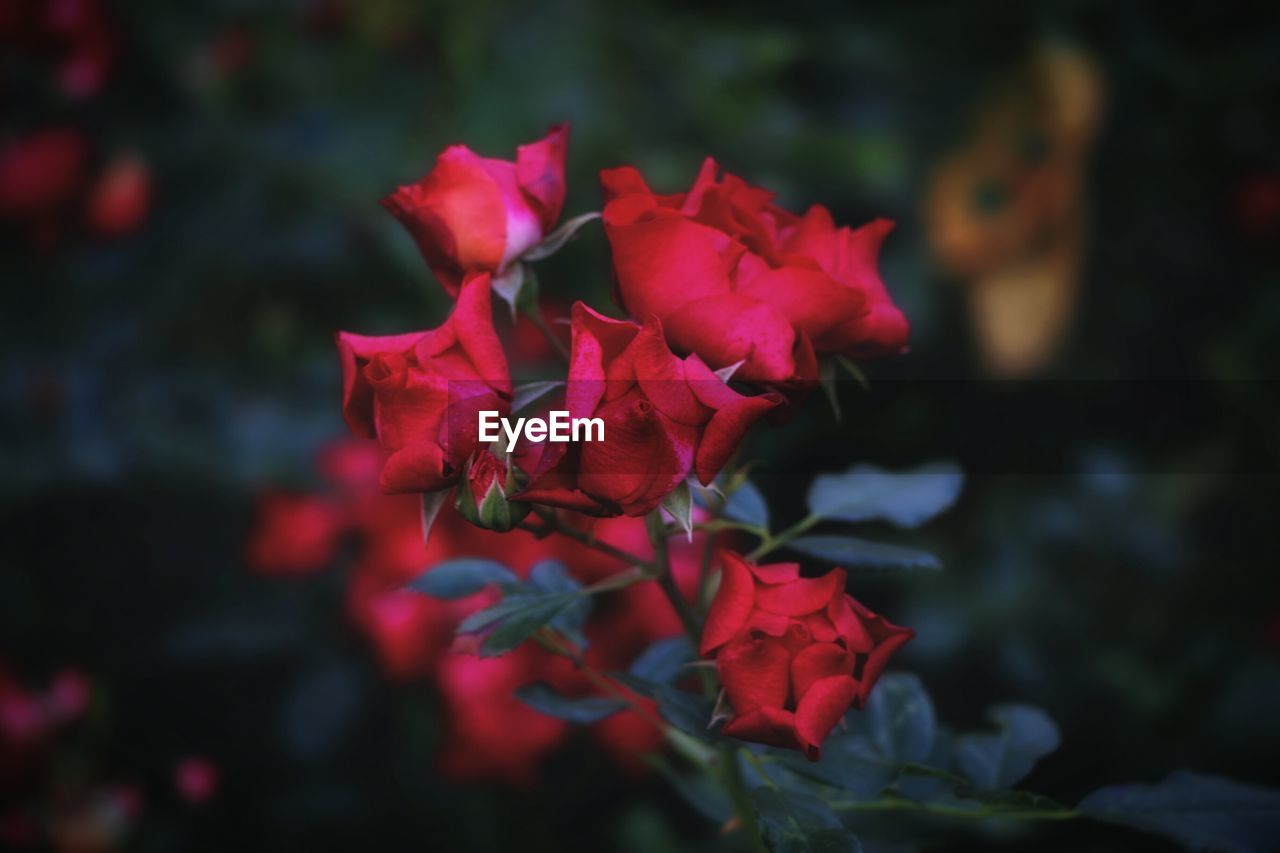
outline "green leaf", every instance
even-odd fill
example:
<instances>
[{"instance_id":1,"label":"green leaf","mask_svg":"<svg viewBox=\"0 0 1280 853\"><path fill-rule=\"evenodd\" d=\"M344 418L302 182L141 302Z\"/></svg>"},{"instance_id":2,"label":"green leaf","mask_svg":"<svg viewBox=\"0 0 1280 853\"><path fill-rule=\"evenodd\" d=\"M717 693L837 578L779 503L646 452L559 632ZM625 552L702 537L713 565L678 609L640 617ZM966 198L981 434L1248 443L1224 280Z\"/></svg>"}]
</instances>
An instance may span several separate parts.
<instances>
[{"instance_id":1,"label":"green leaf","mask_svg":"<svg viewBox=\"0 0 1280 853\"><path fill-rule=\"evenodd\" d=\"M682 635L659 641L651 645L634 660L628 671L629 675L656 684L669 684L677 679L686 663L694 658L693 649L688 639Z\"/></svg>"},{"instance_id":2,"label":"green leaf","mask_svg":"<svg viewBox=\"0 0 1280 853\"><path fill-rule=\"evenodd\" d=\"M533 403L556 390L565 386L565 382L561 380L550 380L524 383L515 387L510 411L514 415L522 411Z\"/></svg>"},{"instance_id":3,"label":"green leaf","mask_svg":"<svg viewBox=\"0 0 1280 853\"><path fill-rule=\"evenodd\" d=\"M537 261L549 257L557 252L585 225L601 216L600 212L590 212L570 219L565 222L557 229L545 237L543 241L523 254L521 259L529 261Z\"/></svg>"},{"instance_id":4,"label":"green leaf","mask_svg":"<svg viewBox=\"0 0 1280 853\"><path fill-rule=\"evenodd\" d=\"M473 614L462 621L458 629L459 633L474 633L493 627L481 645L481 656L496 656L511 650L541 628L545 627L578 600L578 596L570 594L529 595L521 594L509 596L491 607Z\"/></svg>"},{"instance_id":5,"label":"green leaf","mask_svg":"<svg viewBox=\"0 0 1280 853\"><path fill-rule=\"evenodd\" d=\"M768 786L759 786L750 791L750 796L763 832L771 850L797 853L855 853L861 849L856 837L843 828L839 819L826 803L816 797L797 790L782 791Z\"/></svg>"},{"instance_id":6,"label":"green leaf","mask_svg":"<svg viewBox=\"0 0 1280 853\"><path fill-rule=\"evenodd\" d=\"M734 815L732 803L722 787L709 774L700 772L684 773L676 770L667 759L660 755L648 756L648 763L656 768L682 799L709 820L717 825L722 825Z\"/></svg>"},{"instance_id":7,"label":"green leaf","mask_svg":"<svg viewBox=\"0 0 1280 853\"><path fill-rule=\"evenodd\" d=\"M1050 717L1040 709L1027 705L1012 704L993 707L988 714L989 718L1001 728L998 733L967 734L957 737L954 746L955 758L961 770L979 790L991 790L1008 787L1023 779L1032 769L1036 761L1055 750L1060 742L1059 730Z\"/></svg>"},{"instance_id":8,"label":"green leaf","mask_svg":"<svg viewBox=\"0 0 1280 853\"><path fill-rule=\"evenodd\" d=\"M508 586L518 584L520 579L510 570L496 561L476 558L463 558L443 562L425 571L407 585L408 589L441 599L457 599L471 595L493 584Z\"/></svg>"},{"instance_id":9,"label":"green leaf","mask_svg":"<svg viewBox=\"0 0 1280 853\"><path fill-rule=\"evenodd\" d=\"M712 702L704 697L667 685L654 685L650 695L657 700L659 713L664 720L692 737L707 742L714 742L717 738L708 728L713 708Z\"/></svg>"},{"instance_id":10,"label":"green leaf","mask_svg":"<svg viewBox=\"0 0 1280 853\"><path fill-rule=\"evenodd\" d=\"M820 534L799 537L786 544L793 550L834 563L847 569L878 570L941 570L942 564L934 555L923 551L849 536Z\"/></svg>"},{"instance_id":11,"label":"green leaf","mask_svg":"<svg viewBox=\"0 0 1280 853\"><path fill-rule=\"evenodd\" d=\"M520 687L514 693L518 699L541 713L572 723L582 725L592 724L626 708L626 703L620 700L599 696L572 698L561 695L552 687L544 682L536 682Z\"/></svg>"},{"instance_id":12,"label":"green leaf","mask_svg":"<svg viewBox=\"0 0 1280 853\"><path fill-rule=\"evenodd\" d=\"M893 472L870 465L856 465L843 474L821 475L815 479L808 492L808 504L811 513L825 519L859 522L883 520L900 527L911 528L917 527L951 506L958 496L963 480L960 470L952 463L934 462L907 471Z\"/></svg>"},{"instance_id":13,"label":"green leaf","mask_svg":"<svg viewBox=\"0 0 1280 853\"><path fill-rule=\"evenodd\" d=\"M1168 836L1190 848L1244 853L1274 849L1280 834L1280 790L1250 785L1229 779L1182 770L1172 773L1157 785L1123 784L1105 787L1086 796L1078 806L1079 811L1094 819Z\"/></svg>"},{"instance_id":14,"label":"green leaf","mask_svg":"<svg viewBox=\"0 0 1280 853\"><path fill-rule=\"evenodd\" d=\"M881 755L887 760L900 764L924 762L931 753L936 736L937 722L931 699L917 676L906 673L888 673L881 678L870 694L862 718L869 730L872 741Z\"/></svg>"},{"instance_id":15,"label":"green leaf","mask_svg":"<svg viewBox=\"0 0 1280 853\"><path fill-rule=\"evenodd\" d=\"M692 517L693 501L690 487L687 481L682 481L662 502L662 506L672 517L686 534L690 543L692 539Z\"/></svg>"},{"instance_id":16,"label":"green leaf","mask_svg":"<svg viewBox=\"0 0 1280 853\"><path fill-rule=\"evenodd\" d=\"M859 799L874 799L892 782L897 772L897 767L880 753L867 737L842 736L837 733L828 738L823 747L821 759L813 763L794 751L775 751L771 755L790 772L820 783L853 792Z\"/></svg>"},{"instance_id":17,"label":"green leaf","mask_svg":"<svg viewBox=\"0 0 1280 853\"><path fill-rule=\"evenodd\" d=\"M769 516L767 504L762 494L750 481L744 480L730 495L721 513L727 518L744 523L753 525L767 531L769 523Z\"/></svg>"}]
</instances>

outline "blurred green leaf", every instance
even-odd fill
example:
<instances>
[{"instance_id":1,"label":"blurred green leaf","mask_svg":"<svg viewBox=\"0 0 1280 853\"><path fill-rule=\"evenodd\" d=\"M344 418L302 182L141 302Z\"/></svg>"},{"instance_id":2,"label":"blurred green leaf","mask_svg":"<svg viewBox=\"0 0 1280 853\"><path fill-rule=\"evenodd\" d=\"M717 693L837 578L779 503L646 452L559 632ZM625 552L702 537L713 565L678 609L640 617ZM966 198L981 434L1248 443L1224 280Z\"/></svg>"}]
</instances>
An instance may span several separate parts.
<instances>
[{"instance_id":1,"label":"blurred green leaf","mask_svg":"<svg viewBox=\"0 0 1280 853\"><path fill-rule=\"evenodd\" d=\"M518 584L520 579L510 570L496 561L476 558L463 558L439 563L421 574L407 585L408 589L433 597L448 600L462 598L480 591L490 585L508 586Z\"/></svg>"},{"instance_id":2,"label":"blurred green leaf","mask_svg":"<svg viewBox=\"0 0 1280 853\"><path fill-rule=\"evenodd\" d=\"M1170 837L1190 848L1238 853L1273 850L1280 836L1280 790L1250 785L1229 779L1181 770L1172 773L1156 785L1124 784L1105 787L1086 796L1079 805L1079 811L1094 819L1122 825Z\"/></svg>"},{"instance_id":3,"label":"blurred green leaf","mask_svg":"<svg viewBox=\"0 0 1280 853\"><path fill-rule=\"evenodd\" d=\"M890 570L941 570L943 564L933 555L924 551L842 535L817 534L799 537L787 543L787 547L808 555L829 561L847 569Z\"/></svg>"},{"instance_id":4,"label":"blurred green leaf","mask_svg":"<svg viewBox=\"0 0 1280 853\"><path fill-rule=\"evenodd\" d=\"M544 682L535 682L516 689L515 696L527 705L542 713L574 724L585 725L597 722L627 707L624 701L601 696L574 698L566 697L560 694L551 686Z\"/></svg>"},{"instance_id":5,"label":"blurred green leaf","mask_svg":"<svg viewBox=\"0 0 1280 853\"><path fill-rule=\"evenodd\" d=\"M821 475L814 480L807 495L810 513L825 519L858 522L882 520L907 529L917 527L951 506L958 497L964 476L953 463L935 462L925 464L909 471L893 472L868 464L856 465L843 474Z\"/></svg>"},{"instance_id":6,"label":"blurred green leaf","mask_svg":"<svg viewBox=\"0 0 1280 853\"><path fill-rule=\"evenodd\" d=\"M1061 741L1057 726L1045 712L1030 705L1010 704L993 707L987 716L1001 728L998 733L967 734L956 738L954 748L956 760L961 769L979 790L992 790L1013 785L1029 774L1036 761L1055 750Z\"/></svg>"}]
</instances>

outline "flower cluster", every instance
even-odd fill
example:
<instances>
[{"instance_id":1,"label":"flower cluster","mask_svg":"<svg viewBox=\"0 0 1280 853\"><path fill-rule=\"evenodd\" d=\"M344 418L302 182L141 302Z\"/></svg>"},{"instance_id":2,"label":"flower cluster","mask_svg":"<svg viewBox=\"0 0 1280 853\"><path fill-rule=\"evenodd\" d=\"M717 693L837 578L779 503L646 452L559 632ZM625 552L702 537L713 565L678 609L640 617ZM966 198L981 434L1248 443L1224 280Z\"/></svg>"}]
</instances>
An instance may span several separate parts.
<instances>
[{"instance_id":1,"label":"flower cluster","mask_svg":"<svg viewBox=\"0 0 1280 853\"><path fill-rule=\"evenodd\" d=\"M714 660L728 713L721 735L799 750L816 761L824 737L849 708L861 707L891 654L913 635L877 616L847 594L843 570L805 578L796 564L757 566L724 548L715 516L745 472L734 462L751 427L764 420L782 423L817 382L824 359L877 357L905 350L908 325L878 276L877 253L892 224L881 219L856 229L838 228L823 206L796 215L708 159L687 194L656 195L633 167L603 170L604 210L558 224L566 194L567 126L558 126L505 161L456 145L443 152L425 177L382 200L407 230L454 307L437 328L378 337L339 331L343 415L354 434L377 440L377 456L359 445L336 445L321 460L330 488L324 495L266 495L248 556L260 571L298 573L325 564L347 533L363 541L349 587L350 610L391 677L434 677L452 724L441 762L451 776L530 781L537 759L563 739L566 719L591 723L605 744L624 756L661 745L664 728L653 701L663 688L644 675L616 676L655 641L682 635ZM540 305L529 265L561 249L579 228L600 217L612 253L620 320L579 301L569 308L567 349ZM604 425L594 440L496 442L481 439L480 412L515 416L550 392L569 417ZM526 316L566 358L562 381L542 382L539 395L511 378L527 348L494 321L497 301ZM532 682L555 697L544 716L512 695ZM553 584L534 566L550 558L567 568Z\"/></svg>"}]
</instances>

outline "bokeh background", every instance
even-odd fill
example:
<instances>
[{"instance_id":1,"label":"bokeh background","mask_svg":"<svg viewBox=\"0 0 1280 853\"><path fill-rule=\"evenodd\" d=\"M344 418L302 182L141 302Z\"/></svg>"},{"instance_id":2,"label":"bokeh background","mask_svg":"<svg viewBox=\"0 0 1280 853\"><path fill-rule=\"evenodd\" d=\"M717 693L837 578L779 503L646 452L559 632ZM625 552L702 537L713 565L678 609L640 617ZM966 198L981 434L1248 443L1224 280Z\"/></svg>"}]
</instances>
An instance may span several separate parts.
<instances>
[{"instance_id":1,"label":"bokeh background","mask_svg":"<svg viewBox=\"0 0 1280 853\"><path fill-rule=\"evenodd\" d=\"M425 172L440 149L455 141L503 158L559 120L571 122L567 216L600 208L596 170L631 162L664 192L684 189L707 153L796 209L821 201L848 224L883 215L898 221L881 260L885 281L914 324L910 354L865 367L872 389L841 383L842 422L816 396L792 426L753 439L758 481L781 522L796 520L811 476L865 460L891 466L954 458L969 474L959 505L910 541L942 556L943 573L858 580L857 596L920 634L895 663L921 673L946 721L973 728L990 702L1021 699L1044 706L1064 729L1063 745L1025 785L1069 803L1103 782L1158 779L1177 766L1280 785L1280 583L1277 578L1280 441L1280 13L1264 4L891 4L879 9L804 0L756 12L744 4L339 0L200 3L4 0L0 4L0 748L0 847L72 850L312 849L732 850L651 771L621 766L588 737L567 736L534 763L533 779L460 779L441 763L451 724L437 679L394 676L379 645L353 623L348 578L369 544L306 502L279 510L310 553L293 566L261 540L273 497L333 494L318 461L343 438L332 331L393 332L436 325L449 307L407 236L376 200ZM939 830L943 849L1165 849L1162 841L1073 823L1047 829ZM595 225L538 271L553 316L578 297L609 308L608 245ZM531 360L546 355L526 330L513 330Z\"/></svg>"}]
</instances>

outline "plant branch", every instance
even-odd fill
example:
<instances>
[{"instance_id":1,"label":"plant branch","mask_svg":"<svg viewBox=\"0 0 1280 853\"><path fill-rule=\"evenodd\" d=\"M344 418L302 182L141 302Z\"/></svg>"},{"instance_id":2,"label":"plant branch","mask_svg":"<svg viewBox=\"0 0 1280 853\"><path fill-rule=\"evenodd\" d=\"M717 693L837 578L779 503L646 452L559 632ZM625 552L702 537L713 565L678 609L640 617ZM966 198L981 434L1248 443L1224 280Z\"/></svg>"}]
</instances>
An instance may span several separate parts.
<instances>
[{"instance_id":1,"label":"plant branch","mask_svg":"<svg viewBox=\"0 0 1280 853\"><path fill-rule=\"evenodd\" d=\"M815 526L822 520L821 516L813 515L808 515L792 526L772 536L766 535L757 547L747 555L747 559L753 562L785 545L792 540L803 534Z\"/></svg>"},{"instance_id":2,"label":"plant branch","mask_svg":"<svg viewBox=\"0 0 1280 853\"><path fill-rule=\"evenodd\" d=\"M549 530L569 537L588 547L635 566L648 569L652 573L654 567L653 563L634 554L597 539L594 535L566 523L551 510L545 507L535 506L534 511L542 521L541 525L523 521L520 528L539 535Z\"/></svg>"}]
</instances>

